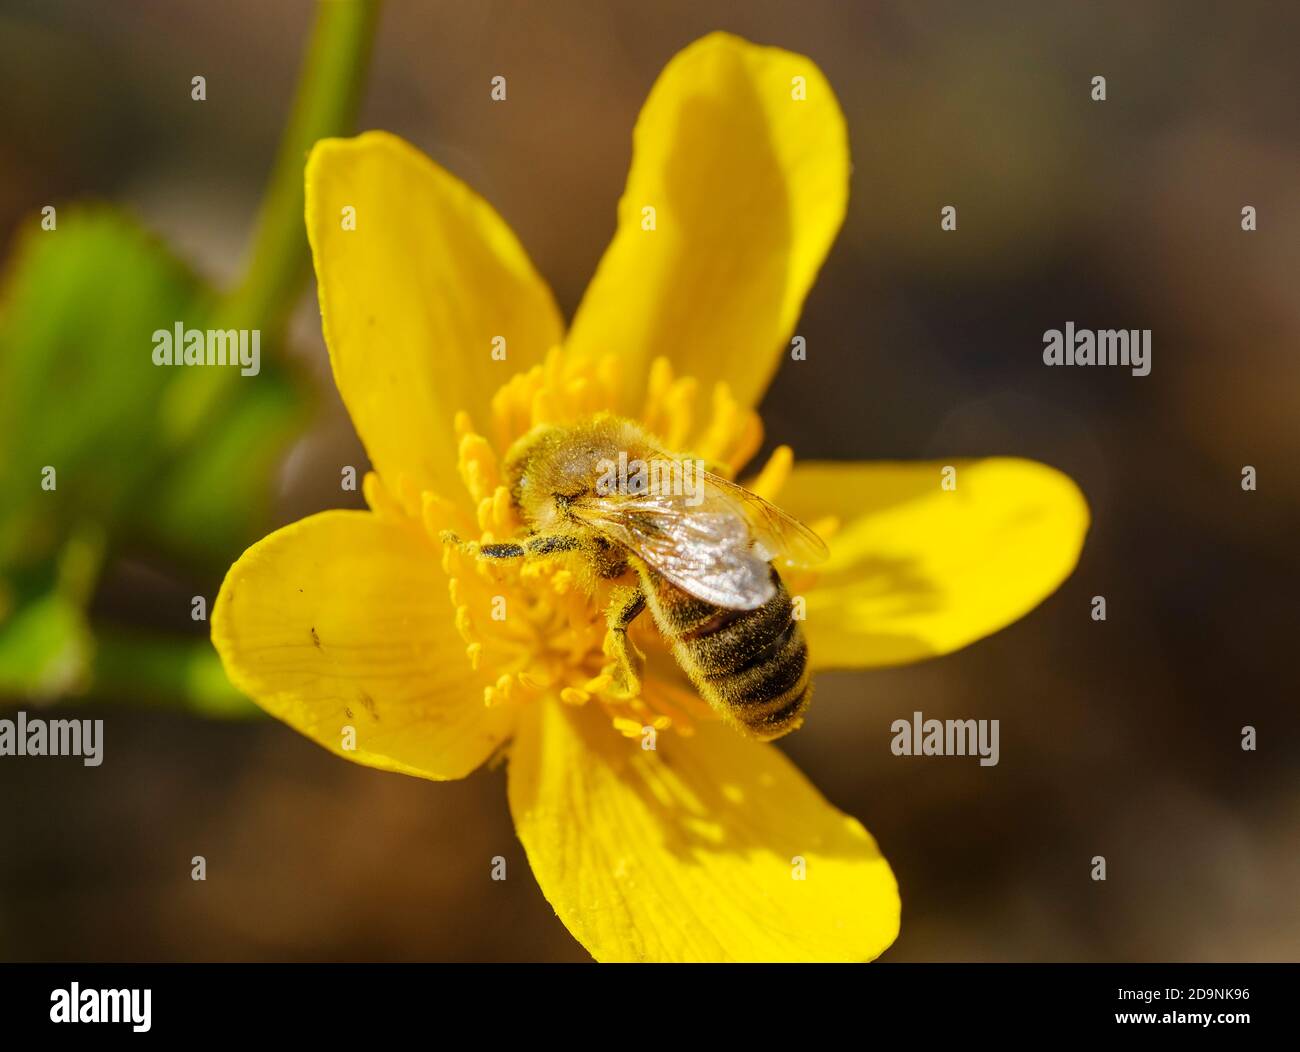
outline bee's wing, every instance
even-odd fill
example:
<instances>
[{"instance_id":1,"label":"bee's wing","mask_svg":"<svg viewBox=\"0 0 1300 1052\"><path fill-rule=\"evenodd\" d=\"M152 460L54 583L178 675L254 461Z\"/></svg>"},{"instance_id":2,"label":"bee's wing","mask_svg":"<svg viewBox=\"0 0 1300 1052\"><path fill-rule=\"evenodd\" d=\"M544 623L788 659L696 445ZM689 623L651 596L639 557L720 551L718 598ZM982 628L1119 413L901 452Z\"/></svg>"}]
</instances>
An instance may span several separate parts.
<instances>
[{"instance_id":1,"label":"bee's wing","mask_svg":"<svg viewBox=\"0 0 1300 1052\"><path fill-rule=\"evenodd\" d=\"M569 510L609 539L623 545L684 592L715 606L740 610L757 609L774 594L769 557L761 546L756 545L747 519L732 501L704 492L704 500L689 504L685 496L587 497L573 503Z\"/></svg>"},{"instance_id":2,"label":"bee's wing","mask_svg":"<svg viewBox=\"0 0 1300 1052\"><path fill-rule=\"evenodd\" d=\"M767 560L783 558L797 565L814 565L825 560L829 553L825 542L809 527L756 494L737 484L705 471L703 477L707 503L729 502L749 524L751 534L757 546L763 549Z\"/></svg>"}]
</instances>

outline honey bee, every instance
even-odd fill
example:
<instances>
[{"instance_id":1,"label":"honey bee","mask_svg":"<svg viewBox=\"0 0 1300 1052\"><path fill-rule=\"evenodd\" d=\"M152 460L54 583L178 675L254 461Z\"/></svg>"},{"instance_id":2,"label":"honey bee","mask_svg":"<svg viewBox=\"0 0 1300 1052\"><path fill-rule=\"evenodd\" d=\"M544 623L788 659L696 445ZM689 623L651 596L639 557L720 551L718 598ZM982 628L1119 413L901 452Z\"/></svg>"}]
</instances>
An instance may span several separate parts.
<instances>
[{"instance_id":1,"label":"honey bee","mask_svg":"<svg viewBox=\"0 0 1300 1052\"><path fill-rule=\"evenodd\" d=\"M782 557L796 564L812 564L826 557L826 546L812 530L745 488L704 470L703 463L663 452L643 429L626 419L604 414L574 426L542 425L517 440L504 459L511 500L530 531L524 541L481 545L478 556L488 559L535 559L571 552L579 557L593 591L600 580L613 582L606 614L618 685L638 690L645 658L628 638L628 627L648 608L679 665L714 709L749 737L770 741L798 727L812 692L805 639L774 561Z\"/></svg>"}]
</instances>

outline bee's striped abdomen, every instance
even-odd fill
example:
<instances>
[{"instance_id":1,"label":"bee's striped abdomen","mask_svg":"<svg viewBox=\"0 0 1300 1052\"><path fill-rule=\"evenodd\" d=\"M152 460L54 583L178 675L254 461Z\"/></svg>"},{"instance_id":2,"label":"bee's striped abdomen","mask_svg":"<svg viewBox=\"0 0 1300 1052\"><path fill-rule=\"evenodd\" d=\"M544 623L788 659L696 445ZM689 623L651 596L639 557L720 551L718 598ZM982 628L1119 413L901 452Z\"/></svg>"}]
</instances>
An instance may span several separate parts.
<instances>
[{"instance_id":1,"label":"bee's striped abdomen","mask_svg":"<svg viewBox=\"0 0 1300 1052\"><path fill-rule=\"evenodd\" d=\"M693 598L659 581L650 603L662 631L672 640L676 657L706 700L741 724L750 734L765 740L776 738L797 727L812 695L805 639L798 622L794 620L790 597L775 570L771 571L775 594L756 610L721 609Z\"/></svg>"}]
</instances>

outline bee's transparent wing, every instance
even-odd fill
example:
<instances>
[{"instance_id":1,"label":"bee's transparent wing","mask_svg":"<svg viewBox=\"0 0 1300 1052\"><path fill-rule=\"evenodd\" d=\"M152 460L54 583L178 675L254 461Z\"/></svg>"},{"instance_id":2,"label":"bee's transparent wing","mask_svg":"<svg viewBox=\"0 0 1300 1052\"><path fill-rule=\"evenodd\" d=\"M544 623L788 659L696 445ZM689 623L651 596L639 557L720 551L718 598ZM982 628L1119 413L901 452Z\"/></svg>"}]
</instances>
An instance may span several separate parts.
<instances>
[{"instance_id":1,"label":"bee's transparent wing","mask_svg":"<svg viewBox=\"0 0 1300 1052\"><path fill-rule=\"evenodd\" d=\"M624 546L681 590L705 602L721 607L742 610L755 609L771 598L775 590L766 552L754 543L747 520L730 501L709 500L706 493L704 501L693 505L681 496L591 497L576 501L569 510L611 540Z\"/></svg>"},{"instance_id":2,"label":"bee's transparent wing","mask_svg":"<svg viewBox=\"0 0 1300 1052\"><path fill-rule=\"evenodd\" d=\"M764 550L766 560L785 559L797 565L814 565L825 560L829 553L825 542L809 527L756 494L735 483L704 471L703 476L707 503L730 503L749 524L751 535L757 546Z\"/></svg>"},{"instance_id":3,"label":"bee's transparent wing","mask_svg":"<svg viewBox=\"0 0 1300 1052\"><path fill-rule=\"evenodd\" d=\"M669 495L654 494L583 498L570 507L574 513L610 539L625 546L679 588L705 602L731 609L754 609L770 599L775 590L769 563L780 558L804 565L823 561L828 553L825 544L811 529L752 492L710 473L703 472L693 494Z\"/></svg>"}]
</instances>

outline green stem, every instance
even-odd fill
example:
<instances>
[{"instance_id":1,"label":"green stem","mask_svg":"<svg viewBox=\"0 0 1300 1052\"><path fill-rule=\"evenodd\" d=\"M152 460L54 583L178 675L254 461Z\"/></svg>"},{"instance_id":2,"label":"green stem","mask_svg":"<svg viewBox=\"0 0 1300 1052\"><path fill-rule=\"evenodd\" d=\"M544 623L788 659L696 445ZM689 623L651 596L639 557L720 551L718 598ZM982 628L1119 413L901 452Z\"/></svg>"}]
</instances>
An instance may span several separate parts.
<instances>
[{"instance_id":1,"label":"green stem","mask_svg":"<svg viewBox=\"0 0 1300 1052\"><path fill-rule=\"evenodd\" d=\"M221 313L227 318L244 319L251 326L279 333L308 273L308 250L304 226L304 165L309 150L317 140L351 131L365 83L368 61L379 12L379 0L320 0L290 119L283 136L267 190L261 206L246 271L240 284L226 297Z\"/></svg>"},{"instance_id":2,"label":"green stem","mask_svg":"<svg viewBox=\"0 0 1300 1052\"><path fill-rule=\"evenodd\" d=\"M213 304L211 321L220 329L260 329L262 351L277 355L282 345L286 320L308 276L309 263L304 214L304 167L309 150L317 140L351 131L364 88L369 57L380 9L380 0L319 0L316 18L306 51L292 108L258 214L246 269L240 282ZM193 443L205 441L213 429L221 426L230 401L241 382L237 372L226 370L216 374L198 370L179 378L178 417L172 421L173 447L170 452L174 462L183 462Z\"/></svg>"}]
</instances>

